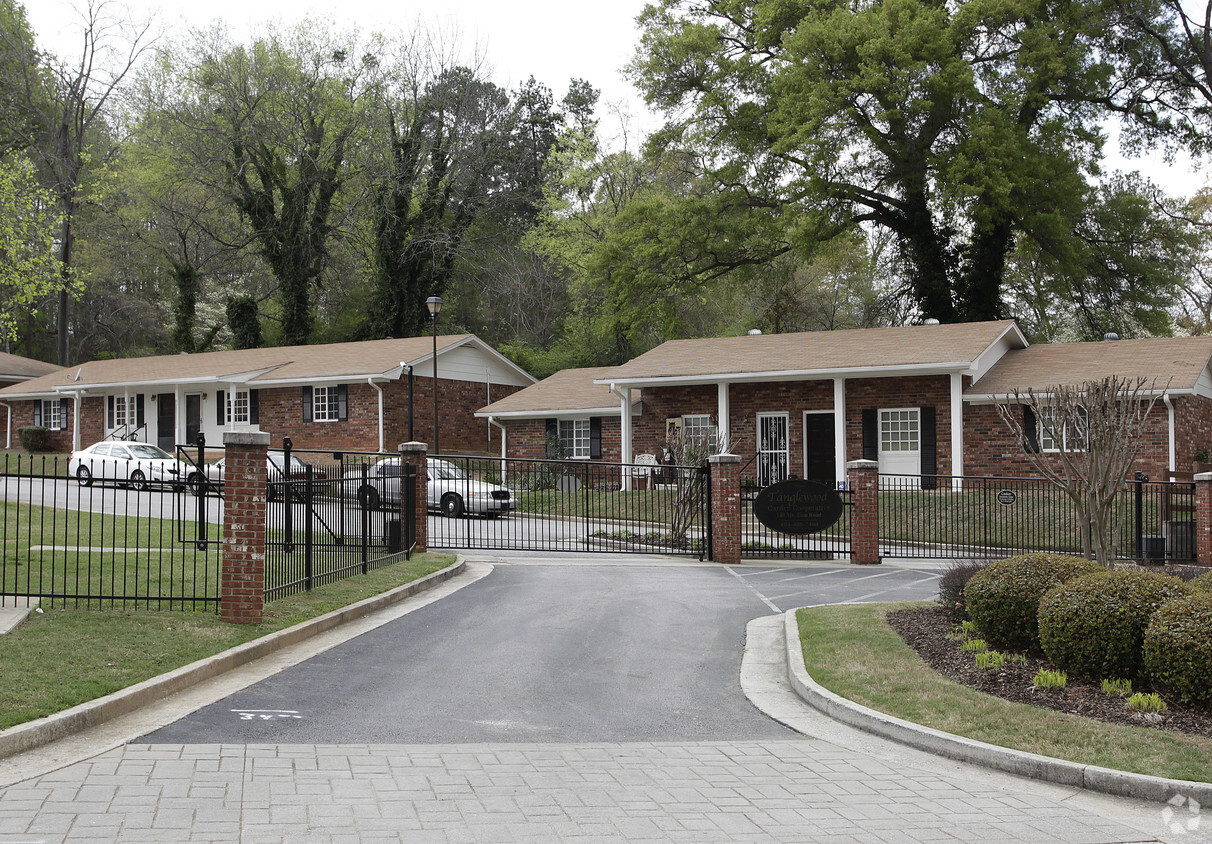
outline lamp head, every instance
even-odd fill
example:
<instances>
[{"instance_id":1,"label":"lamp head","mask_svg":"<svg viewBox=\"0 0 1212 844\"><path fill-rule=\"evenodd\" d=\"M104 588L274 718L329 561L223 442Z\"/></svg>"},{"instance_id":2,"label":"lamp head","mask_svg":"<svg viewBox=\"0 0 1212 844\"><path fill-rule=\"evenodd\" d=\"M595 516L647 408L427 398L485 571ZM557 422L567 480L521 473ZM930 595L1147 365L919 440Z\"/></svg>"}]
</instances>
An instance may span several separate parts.
<instances>
[{"instance_id":1,"label":"lamp head","mask_svg":"<svg viewBox=\"0 0 1212 844\"><path fill-rule=\"evenodd\" d=\"M443 303L442 297L432 296L426 299L426 305L432 318L436 318L442 309Z\"/></svg>"}]
</instances>

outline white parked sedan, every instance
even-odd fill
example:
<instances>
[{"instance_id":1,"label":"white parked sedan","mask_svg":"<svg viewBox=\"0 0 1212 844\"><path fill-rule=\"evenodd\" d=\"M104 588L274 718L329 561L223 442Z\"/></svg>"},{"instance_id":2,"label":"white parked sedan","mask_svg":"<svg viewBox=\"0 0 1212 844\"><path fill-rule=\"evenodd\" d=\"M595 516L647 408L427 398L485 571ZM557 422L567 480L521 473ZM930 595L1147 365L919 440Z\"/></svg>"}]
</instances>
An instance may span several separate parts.
<instances>
[{"instance_id":1,"label":"white parked sedan","mask_svg":"<svg viewBox=\"0 0 1212 844\"><path fill-rule=\"evenodd\" d=\"M146 443L114 440L98 442L72 454L68 465L69 473L77 479L81 486L89 486L95 481L127 484L137 490L143 490L154 484L184 485L189 471L188 465L157 446Z\"/></svg>"},{"instance_id":2,"label":"white parked sedan","mask_svg":"<svg viewBox=\"0 0 1212 844\"><path fill-rule=\"evenodd\" d=\"M464 514L483 515L491 518L507 514L516 508L516 502L510 489L468 477L459 466L445 460L432 459L428 460L427 509L439 511L448 517L456 518ZM400 498L401 459L391 456L368 466L366 482L362 480L360 467L348 471L341 483L342 496L356 497L361 506L368 509L377 509L385 503L399 504Z\"/></svg>"},{"instance_id":3,"label":"white parked sedan","mask_svg":"<svg viewBox=\"0 0 1212 844\"><path fill-rule=\"evenodd\" d=\"M286 483L286 476L284 470L284 457L282 453L271 452L267 456L267 498L272 501L281 495ZM293 496L299 500L306 496L305 488L307 467L299 458L292 454L290 460L290 480ZM226 462L224 457L211 464L207 464L203 467L207 482L206 489L215 491L222 495ZM324 489L327 479L326 473L322 470L313 469L313 486ZM189 485L195 496L203 493L203 485L196 472L189 478Z\"/></svg>"}]
</instances>

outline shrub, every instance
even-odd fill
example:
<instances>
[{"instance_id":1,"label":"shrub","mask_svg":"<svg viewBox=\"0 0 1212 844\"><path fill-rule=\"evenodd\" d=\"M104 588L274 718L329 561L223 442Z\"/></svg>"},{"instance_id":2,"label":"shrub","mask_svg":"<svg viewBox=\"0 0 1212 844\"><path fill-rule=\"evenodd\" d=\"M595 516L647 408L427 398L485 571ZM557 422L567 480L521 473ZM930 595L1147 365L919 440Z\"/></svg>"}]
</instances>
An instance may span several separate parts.
<instances>
[{"instance_id":1,"label":"shrub","mask_svg":"<svg viewBox=\"0 0 1212 844\"><path fill-rule=\"evenodd\" d=\"M1144 640L1144 667L1158 686L1179 701L1212 708L1212 592L1200 592L1191 596L1172 601L1159 609L1153 616L1146 630Z\"/></svg>"},{"instance_id":2,"label":"shrub","mask_svg":"<svg viewBox=\"0 0 1212 844\"><path fill-rule=\"evenodd\" d=\"M1051 662L1064 669L1093 678L1108 677L1138 678L1142 667L1142 648L1145 632L1153 613L1166 602L1190 594L1190 587L1178 578L1144 571L1111 571L1081 577L1055 587L1041 599L1039 611L1039 636L1044 652Z\"/></svg>"},{"instance_id":3,"label":"shrub","mask_svg":"<svg viewBox=\"0 0 1212 844\"><path fill-rule=\"evenodd\" d=\"M1212 593L1212 569L1189 580L1189 585L1197 591L1208 592Z\"/></svg>"},{"instance_id":4,"label":"shrub","mask_svg":"<svg viewBox=\"0 0 1212 844\"><path fill-rule=\"evenodd\" d=\"M969 618L964 593L965 587L973 575L987 567L985 562L953 562L941 576L939 583L938 601L953 622L959 623Z\"/></svg>"},{"instance_id":5,"label":"shrub","mask_svg":"<svg viewBox=\"0 0 1212 844\"><path fill-rule=\"evenodd\" d=\"M1057 690L1065 688L1067 681L1067 674L1063 671L1044 669L1040 669L1033 678L1033 687L1038 690Z\"/></svg>"},{"instance_id":6,"label":"shrub","mask_svg":"<svg viewBox=\"0 0 1212 844\"><path fill-rule=\"evenodd\" d=\"M41 426L31 425L18 428L18 439L20 444L26 451L32 453L51 451L50 433L48 428Z\"/></svg>"},{"instance_id":7,"label":"shrub","mask_svg":"<svg viewBox=\"0 0 1212 844\"><path fill-rule=\"evenodd\" d=\"M1037 619L1039 600L1050 588L1078 576L1103 570L1096 562L1068 555L1041 552L1019 555L995 563L974 574L967 583L965 594L967 611L988 641L999 650L1030 650L1038 647Z\"/></svg>"}]
</instances>

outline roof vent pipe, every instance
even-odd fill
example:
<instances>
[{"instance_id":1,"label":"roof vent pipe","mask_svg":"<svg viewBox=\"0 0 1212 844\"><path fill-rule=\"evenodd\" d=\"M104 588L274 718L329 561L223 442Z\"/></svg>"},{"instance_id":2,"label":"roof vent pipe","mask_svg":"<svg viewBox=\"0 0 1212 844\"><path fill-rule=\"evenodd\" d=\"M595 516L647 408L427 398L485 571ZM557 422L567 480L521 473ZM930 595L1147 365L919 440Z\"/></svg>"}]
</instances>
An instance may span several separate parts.
<instances>
[{"instance_id":1,"label":"roof vent pipe","mask_svg":"<svg viewBox=\"0 0 1212 844\"><path fill-rule=\"evenodd\" d=\"M923 321L922 325L939 325L940 321L935 318L928 318Z\"/></svg>"},{"instance_id":2,"label":"roof vent pipe","mask_svg":"<svg viewBox=\"0 0 1212 844\"><path fill-rule=\"evenodd\" d=\"M1103 339L1105 341L1115 341L1119 339L1119 334L1112 332L1108 332L1104 334Z\"/></svg>"},{"instance_id":3,"label":"roof vent pipe","mask_svg":"<svg viewBox=\"0 0 1212 844\"><path fill-rule=\"evenodd\" d=\"M761 335L763 330L754 328L747 331L747 335L752 336Z\"/></svg>"}]
</instances>

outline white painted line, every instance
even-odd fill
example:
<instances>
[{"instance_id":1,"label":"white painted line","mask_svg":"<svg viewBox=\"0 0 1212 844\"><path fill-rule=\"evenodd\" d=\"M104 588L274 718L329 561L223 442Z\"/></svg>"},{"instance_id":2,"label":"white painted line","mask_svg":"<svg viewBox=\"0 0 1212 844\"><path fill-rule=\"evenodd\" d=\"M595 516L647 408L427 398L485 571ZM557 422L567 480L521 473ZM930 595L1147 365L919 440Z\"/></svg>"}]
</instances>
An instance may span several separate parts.
<instances>
[{"instance_id":1,"label":"white painted line","mask_svg":"<svg viewBox=\"0 0 1212 844\"><path fill-rule=\"evenodd\" d=\"M727 570L758 597L764 604L776 612L781 612L781 610L761 592L743 577L729 564L723 567Z\"/></svg>"}]
</instances>

